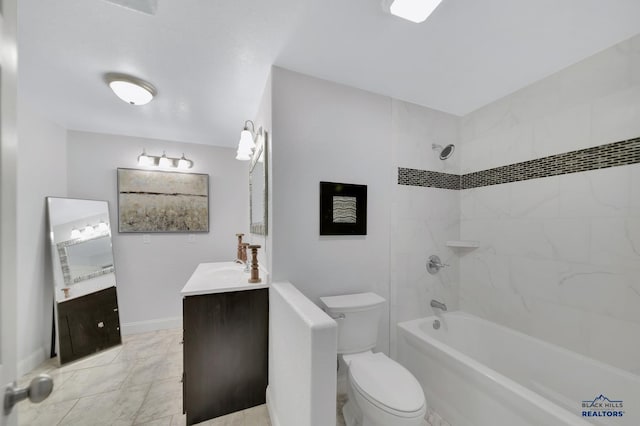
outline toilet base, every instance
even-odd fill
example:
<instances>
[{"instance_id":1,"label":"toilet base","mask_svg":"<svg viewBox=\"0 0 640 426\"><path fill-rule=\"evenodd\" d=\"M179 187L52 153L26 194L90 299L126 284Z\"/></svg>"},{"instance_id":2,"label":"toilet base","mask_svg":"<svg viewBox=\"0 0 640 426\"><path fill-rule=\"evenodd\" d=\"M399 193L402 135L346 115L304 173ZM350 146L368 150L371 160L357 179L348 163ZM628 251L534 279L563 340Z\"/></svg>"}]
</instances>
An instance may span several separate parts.
<instances>
[{"instance_id":1,"label":"toilet base","mask_svg":"<svg viewBox=\"0 0 640 426\"><path fill-rule=\"evenodd\" d=\"M361 411L357 409L352 401L348 400L344 405L342 409L343 418L344 418L346 426L378 426L378 423L373 422L373 423L363 418ZM426 419L422 419L420 426L429 426Z\"/></svg>"},{"instance_id":2,"label":"toilet base","mask_svg":"<svg viewBox=\"0 0 640 426\"><path fill-rule=\"evenodd\" d=\"M362 426L362 419L357 419L357 417L353 405L351 401L347 401L344 405L342 409L342 413L345 421L346 426Z\"/></svg>"}]
</instances>

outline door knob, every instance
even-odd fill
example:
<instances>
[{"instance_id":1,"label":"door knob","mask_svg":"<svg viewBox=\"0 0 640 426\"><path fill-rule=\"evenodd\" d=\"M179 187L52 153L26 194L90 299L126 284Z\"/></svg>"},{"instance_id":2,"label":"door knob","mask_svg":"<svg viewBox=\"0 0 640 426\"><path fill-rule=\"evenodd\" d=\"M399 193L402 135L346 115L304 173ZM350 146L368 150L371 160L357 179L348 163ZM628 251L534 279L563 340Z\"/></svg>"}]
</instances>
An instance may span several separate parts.
<instances>
[{"instance_id":1,"label":"door knob","mask_svg":"<svg viewBox=\"0 0 640 426\"><path fill-rule=\"evenodd\" d=\"M41 374L32 379L28 387L18 388L15 382L6 386L4 398L4 411L5 415L9 414L16 403L28 398L31 402L38 403L47 398L51 393L53 389L53 381L52 377L46 374Z\"/></svg>"}]
</instances>

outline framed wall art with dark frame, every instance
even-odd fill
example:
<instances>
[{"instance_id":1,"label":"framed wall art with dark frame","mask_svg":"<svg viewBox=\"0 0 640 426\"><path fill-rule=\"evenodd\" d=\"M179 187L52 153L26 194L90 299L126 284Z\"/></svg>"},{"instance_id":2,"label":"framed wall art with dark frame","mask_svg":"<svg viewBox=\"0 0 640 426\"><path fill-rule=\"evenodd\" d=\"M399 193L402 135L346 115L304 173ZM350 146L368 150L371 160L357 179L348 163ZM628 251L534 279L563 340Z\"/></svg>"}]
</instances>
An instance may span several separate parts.
<instances>
[{"instance_id":1,"label":"framed wall art with dark frame","mask_svg":"<svg viewBox=\"0 0 640 426\"><path fill-rule=\"evenodd\" d=\"M367 235L367 185L362 185L327 182L320 182L320 235Z\"/></svg>"}]
</instances>

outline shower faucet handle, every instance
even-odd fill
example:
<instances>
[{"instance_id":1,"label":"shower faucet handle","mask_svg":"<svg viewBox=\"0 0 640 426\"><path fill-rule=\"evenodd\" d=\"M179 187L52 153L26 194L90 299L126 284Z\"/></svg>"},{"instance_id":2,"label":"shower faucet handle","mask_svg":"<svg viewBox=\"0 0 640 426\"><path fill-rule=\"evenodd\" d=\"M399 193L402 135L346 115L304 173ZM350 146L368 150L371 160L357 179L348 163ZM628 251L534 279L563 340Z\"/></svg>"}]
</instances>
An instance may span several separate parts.
<instances>
[{"instance_id":1,"label":"shower faucet handle","mask_svg":"<svg viewBox=\"0 0 640 426\"><path fill-rule=\"evenodd\" d=\"M449 264L443 263L442 263L440 259L437 255L433 255L429 257L426 267L427 267L427 271L432 275L437 273L441 269L444 267L450 266Z\"/></svg>"}]
</instances>

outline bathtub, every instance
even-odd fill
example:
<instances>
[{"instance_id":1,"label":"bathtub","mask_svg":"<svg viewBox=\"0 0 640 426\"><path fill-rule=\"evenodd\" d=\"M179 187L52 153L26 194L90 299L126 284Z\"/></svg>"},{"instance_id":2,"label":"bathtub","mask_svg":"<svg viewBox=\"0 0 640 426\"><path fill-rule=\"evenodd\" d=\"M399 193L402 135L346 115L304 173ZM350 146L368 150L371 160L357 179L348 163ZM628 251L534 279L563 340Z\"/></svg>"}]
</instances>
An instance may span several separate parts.
<instances>
[{"instance_id":1,"label":"bathtub","mask_svg":"<svg viewBox=\"0 0 640 426\"><path fill-rule=\"evenodd\" d=\"M429 409L434 411L453 426L510 426L523 425L542 426L565 425L640 425L640 376L605 364L557 346L463 312L450 312L443 315L398 323L398 361L412 372L422 385ZM441 328L434 330L433 323L438 318Z\"/></svg>"}]
</instances>

